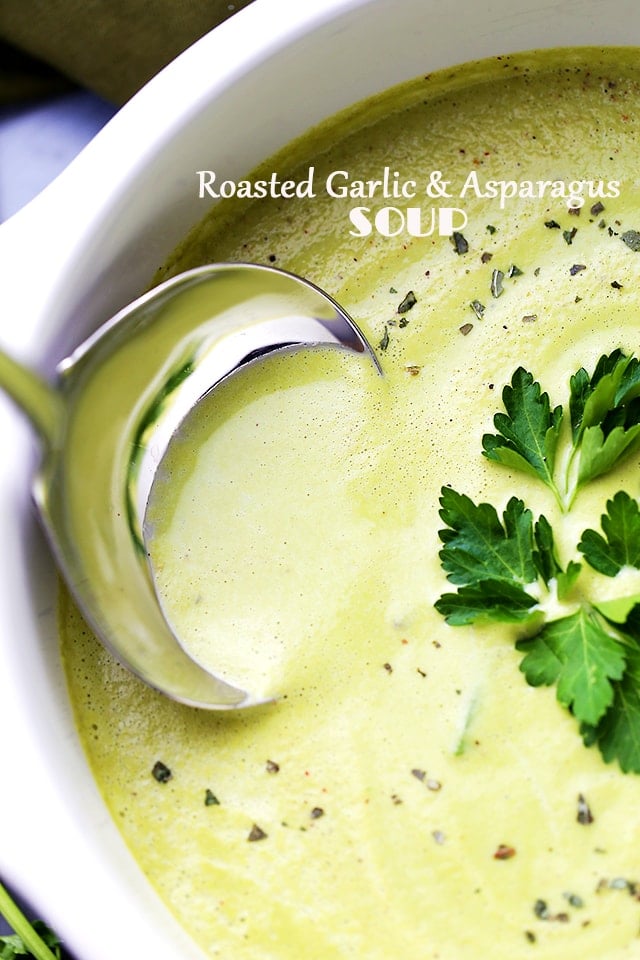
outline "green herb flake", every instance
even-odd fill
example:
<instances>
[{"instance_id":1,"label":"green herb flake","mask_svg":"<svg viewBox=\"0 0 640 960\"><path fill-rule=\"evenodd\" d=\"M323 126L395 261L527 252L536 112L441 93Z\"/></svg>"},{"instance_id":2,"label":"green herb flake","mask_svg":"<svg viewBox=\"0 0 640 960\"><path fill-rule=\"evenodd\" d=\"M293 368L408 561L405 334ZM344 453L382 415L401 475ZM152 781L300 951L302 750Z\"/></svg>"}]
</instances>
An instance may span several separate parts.
<instances>
[{"instance_id":1,"label":"green herb flake","mask_svg":"<svg viewBox=\"0 0 640 960\"><path fill-rule=\"evenodd\" d=\"M584 900L578 895L574 893L568 892L564 892L563 896L571 906L577 909L580 909L584 907Z\"/></svg>"},{"instance_id":2,"label":"green herb flake","mask_svg":"<svg viewBox=\"0 0 640 960\"><path fill-rule=\"evenodd\" d=\"M247 837L248 842L257 842L266 839L268 835L258 824L253 824L253 825Z\"/></svg>"},{"instance_id":3,"label":"green herb flake","mask_svg":"<svg viewBox=\"0 0 640 960\"><path fill-rule=\"evenodd\" d=\"M454 231L451 236L451 241L453 244L456 254L463 255L467 253L469 249L469 245L468 242L462 233L458 231Z\"/></svg>"},{"instance_id":4,"label":"green herb flake","mask_svg":"<svg viewBox=\"0 0 640 960\"><path fill-rule=\"evenodd\" d=\"M547 220L549 221L545 221L544 226L549 229L560 229L560 225L557 221L553 220Z\"/></svg>"},{"instance_id":5,"label":"green herb flake","mask_svg":"<svg viewBox=\"0 0 640 960\"><path fill-rule=\"evenodd\" d=\"M485 313L486 307L479 300L475 299L470 302L470 306L473 311L478 319L483 319Z\"/></svg>"},{"instance_id":6,"label":"green herb flake","mask_svg":"<svg viewBox=\"0 0 640 960\"><path fill-rule=\"evenodd\" d=\"M491 224L487 224L486 227L487 232L491 235L493 235L497 232L497 228L493 225Z\"/></svg>"},{"instance_id":7,"label":"green herb flake","mask_svg":"<svg viewBox=\"0 0 640 960\"><path fill-rule=\"evenodd\" d=\"M578 796L576 821L582 825L591 825L594 821L594 817L588 804L583 794L579 794Z\"/></svg>"},{"instance_id":8,"label":"green herb flake","mask_svg":"<svg viewBox=\"0 0 640 960\"><path fill-rule=\"evenodd\" d=\"M547 902L541 899L537 899L534 904L533 911L536 917L540 919L548 919L550 914Z\"/></svg>"},{"instance_id":9,"label":"green herb flake","mask_svg":"<svg viewBox=\"0 0 640 960\"><path fill-rule=\"evenodd\" d=\"M204 798L204 805L208 807L220 805L220 801L210 788L206 788Z\"/></svg>"},{"instance_id":10,"label":"green herb flake","mask_svg":"<svg viewBox=\"0 0 640 960\"><path fill-rule=\"evenodd\" d=\"M519 268L516 264L511 264L508 270L506 275L508 278L512 278L523 275L523 270Z\"/></svg>"},{"instance_id":11,"label":"green herb flake","mask_svg":"<svg viewBox=\"0 0 640 960\"><path fill-rule=\"evenodd\" d=\"M503 292L503 288L504 272L498 269L494 269L492 273L490 286L491 294L494 298L498 298Z\"/></svg>"},{"instance_id":12,"label":"green herb flake","mask_svg":"<svg viewBox=\"0 0 640 960\"><path fill-rule=\"evenodd\" d=\"M152 769L152 775L157 782L163 784L168 782L172 777L172 771L162 761L158 760L155 763Z\"/></svg>"},{"instance_id":13,"label":"green herb flake","mask_svg":"<svg viewBox=\"0 0 640 960\"><path fill-rule=\"evenodd\" d=\"M586 264L573 264L569 270L570 276L574 276L586 269Z\"/></svg>"},{"instance_id":14,"label":"green herb flake","mask_svg":"<svg viewBox=\"0 0 640 960\"><path fill-rule=\"evenodd\" d=\"M577 233L577 227L573 227L572 229L568 229L564 230L562 234L563 238L568 245L572 245L574 239Z\"/></svg>"},{"instance_id":15,"label":"green herb flake","mask_svg":"<svg viewBox=\"0 0 640 960\"><path fill-rule=\"evenodd\" d=\"M640 231L634 230L628 230L621 234L621 239L633 252L640 252Z\"/></svg>"},{"instance_id":16,"label":"green herb flake","mask_svg":"<svg viewBox=\"0 0 640 960\"><path fill-rule=\"evenodd\" d=\"M390 340L389 331L389 327L385 324L384 332L382 337L379 343L379 349L384 352L386 351L389 345Z\"/></svg>"},{"instance_id":17,"label":"green herb flake","mask_svg":"<svg viewBox=\"0 0 640 960\"><path fill-rule=\"evenodd\" d=\"M404 314L410 310L417 303L417 299L413 290L409 290L397 308L397 314Z\"/></svg>"}]
</instances>

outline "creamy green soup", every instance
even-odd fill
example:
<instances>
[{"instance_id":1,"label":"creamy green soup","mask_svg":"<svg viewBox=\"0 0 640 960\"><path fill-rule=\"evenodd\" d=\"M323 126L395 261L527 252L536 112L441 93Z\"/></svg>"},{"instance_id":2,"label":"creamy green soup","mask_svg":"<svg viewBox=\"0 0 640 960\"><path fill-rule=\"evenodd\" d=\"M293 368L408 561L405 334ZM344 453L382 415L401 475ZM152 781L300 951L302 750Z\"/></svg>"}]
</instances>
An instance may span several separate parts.
<instances>
[{"instance_id":1,"label":"creamy green soup","mask_svg":"<svg viewBox=\"0 0 640 960\"><path fill-rule=\"evenodd\" d=\"M247 180L306 181L312 167L315 196L223 199L176 252L158 277L209 261L246 260L273 264L309 277L335 297L359 323L379 356L384 376L356 356L328 348L273 357L245 370L201 404L169 451L149 509L150 555L167 614L193 653L232 680L275 699L247 713L208 714L170 703L124 672L93 639L67 597L62 598L62 647L78 728L104 799L143 872L207 956L249 960L390 960L521 960L630 960L640 955L639 779L582 742L578 725L551 687L531 687L519 669L518 625L497 623L450 626L433 605L451 586L441 565L439 500L443 486L502 510L513 493L552 523L560 562L567 564L585 527L597 528L607 500L620 490L639 496L638 454L585 487L567 514L538 479L482 457L482 440L502 406L500 393L520 364L536 376L555 404L567 405L570 375L614 350L640 352L637 235L640 228L638 51L581 50L507 57L424 78L340 116L297 142ZM640 592L639 571L625 568L620 577L598 579L601 598ZM579 591L558 600L558 608L576 609L598 578L586 571ZM411 181L421 196L382 196Z\"/></svg>"}]
</instances>

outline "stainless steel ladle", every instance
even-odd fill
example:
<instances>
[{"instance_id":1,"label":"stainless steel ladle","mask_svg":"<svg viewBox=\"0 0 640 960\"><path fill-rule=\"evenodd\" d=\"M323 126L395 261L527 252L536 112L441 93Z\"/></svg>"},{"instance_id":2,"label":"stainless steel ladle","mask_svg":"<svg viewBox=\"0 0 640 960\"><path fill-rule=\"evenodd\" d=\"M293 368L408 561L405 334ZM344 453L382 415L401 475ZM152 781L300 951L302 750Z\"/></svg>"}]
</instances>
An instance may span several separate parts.
<instances>
[{"instance_id":1,"label":"stainless steel ladle","mask_svg":"<svg viewBox=\"0 0 640 960\"><path fill-rule=\"evenodd\" d=\"M28 416L42 437L43 457L33 484L33 495L60 570L91 628L122 664L147 683L180 702L211 709L246 707L262 701L207 671L189 656L165 619L155 589L143 536L143 519L154 476L161 459L181 421L201 398L234 371L274 350L330 343L353 351L378 365L366 338L336 302L308 281L274 268L252 264L220 264L195 269L167 281L122 310L59 364L54 386L0 352L0 385Z\"/></svg>"}]
</instances>

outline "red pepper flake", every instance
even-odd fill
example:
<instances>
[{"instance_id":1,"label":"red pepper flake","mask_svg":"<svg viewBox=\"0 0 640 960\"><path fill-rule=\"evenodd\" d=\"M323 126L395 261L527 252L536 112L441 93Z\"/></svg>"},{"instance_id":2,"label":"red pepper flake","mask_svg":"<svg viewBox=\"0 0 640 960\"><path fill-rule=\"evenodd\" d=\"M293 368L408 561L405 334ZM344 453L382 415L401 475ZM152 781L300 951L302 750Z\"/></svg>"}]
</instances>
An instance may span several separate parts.
<instances>
[{"instance_id":1,"label":"red pepper flake","mask_svg":"<svg viewBox=\"0 0 640 960\"><path fill-rule=\"evenodd\" d=\"M459 331L463 336L467 336L473 328L473 324L468 322L459 327Z\"/></svg>"},{"instance_id":2,"label":"red pepper flake","mask_svg":"<svg viewBox=\"0 0 640 960\"><path fill-rule=\"evenodd\" d=\"M258 825L254 824L251 829L249 833L247 838L248 842L256 842L264 839L268 836L266 832Z\"/></svg>"},{"instance_id":3,"label":"red pepper flake","mask_svg":"<svg viewBox=\"0 0 640 960\"><path fill-rule=\"evenodd\" d=\"M311 819L318 819L324 816L325 812L323 808L316 806L311 810L310 815Z\"/></svg>"},{"instance_id":4,"label":"red pepper flake","mask_svg":"<svg viewBox=\"0 0 640 960\"><path fill-rule=\"evenodd\" d=\"M515 848L509 845L504 844L500 844L494 853L493 858L497 860L507 860L513 858L516 854Z\"/></svg>"}]
</instances>

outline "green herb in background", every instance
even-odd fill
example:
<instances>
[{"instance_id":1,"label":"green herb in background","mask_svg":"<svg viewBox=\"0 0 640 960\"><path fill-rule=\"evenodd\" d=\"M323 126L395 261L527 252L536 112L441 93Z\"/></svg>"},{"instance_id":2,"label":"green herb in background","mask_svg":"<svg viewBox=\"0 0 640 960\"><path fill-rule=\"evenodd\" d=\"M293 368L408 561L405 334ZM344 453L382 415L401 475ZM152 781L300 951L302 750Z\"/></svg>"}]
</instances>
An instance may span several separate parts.
<instances>
[{"instance_id":1,"label":"green herb in background","mask_svg":"<svg viewBox=\"0 0 640 960\"><path fill-rule=\"evenodd\" d=\"M442 568L457 591L443 594L434 605L451 626L485 622L510 622L526 626L526 638L516 641L516 648L525 654L519 666L531 686L556 685L558 701L576 717L585 745L597 744L606 762L616 759L623 771L640 773L640 594L624 595L614 599L599 599L597 584L587 593L577 587L585 562L601 576L613 578L623 569L640 569L640 506L623 490L608 501L600 520L601 531L586 528L576 546L576 556L562 567L556 553L552 526L542 514L536 521L522 500L511 497L501 518L492 504L475 504L467 495L442 487L440 517L447 526L440 531ZM502 393L505 410L493 417L497 433L483 436L483 453L488 459L537 478L551 489L563 512L568 511L581 487L614 468L640 444L640 362L618 350L600 359L591 376L582 368L570 379L570 430L561 431L564 414L562 406L552 407L548 396L529 372L519 367ZM563 442L571 445L558 457ZM556 463L564 464L559 478Z\"/></svg>"},{"instance_id":2,"label":"green herb in background","mask_svg":"<svg viewBox=\"0 0 640 960\"><path fill-rule=\"evenodd\" d=\"M60 941L44 922L37 920L30 922L11 897L5 887L0 882L0 913L16 933L5 936L0 936L0 960L12 960L19 957L30 957L34 960L65 960Z\"/></svg>"}]
</instances>

